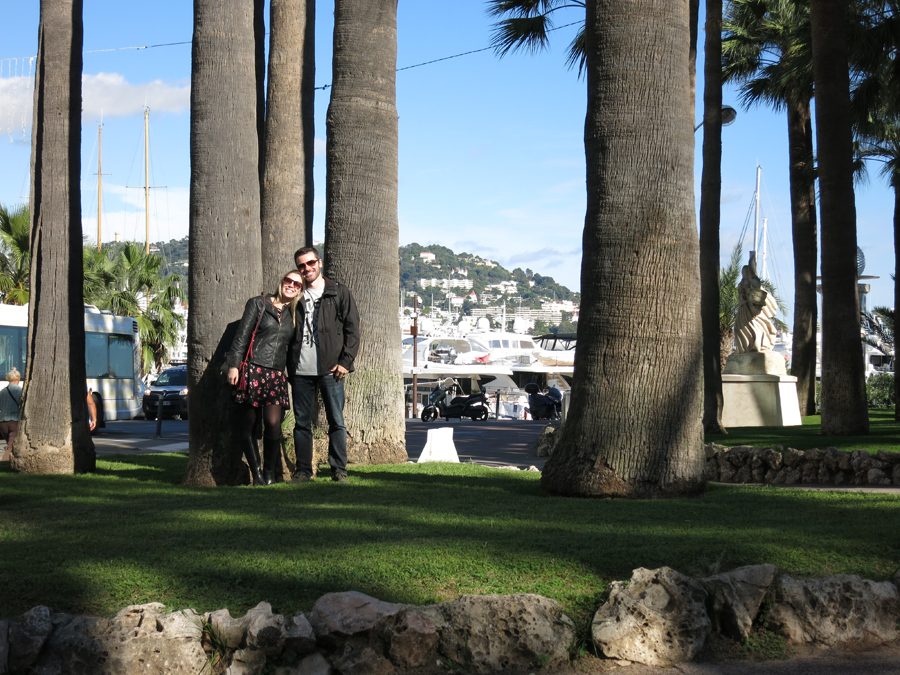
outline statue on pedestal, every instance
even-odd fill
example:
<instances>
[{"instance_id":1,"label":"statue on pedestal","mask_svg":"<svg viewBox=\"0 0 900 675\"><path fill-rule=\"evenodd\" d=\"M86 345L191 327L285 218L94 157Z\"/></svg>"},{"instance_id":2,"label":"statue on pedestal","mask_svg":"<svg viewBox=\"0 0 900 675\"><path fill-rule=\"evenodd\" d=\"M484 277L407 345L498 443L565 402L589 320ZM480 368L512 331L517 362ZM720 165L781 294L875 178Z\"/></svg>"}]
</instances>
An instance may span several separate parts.
<instances>
[{"instance_id":1,"label":"statue on pedestal","mask_svg":"<svg viewBox=\"0 0 900 675\"><path fill-rule=\"evenodd\" d=\"M742 267L741 280L738 285L739 303L734 329L735 341L735 352L729 358L724 371L728 374L766 374L785 375L786 371L783 357L772 352L777 333L775 320L778 310L777 300L772 293L766 290L757 274L755 252L751 252L748 264Z\"/></svg>"}]
</instances>

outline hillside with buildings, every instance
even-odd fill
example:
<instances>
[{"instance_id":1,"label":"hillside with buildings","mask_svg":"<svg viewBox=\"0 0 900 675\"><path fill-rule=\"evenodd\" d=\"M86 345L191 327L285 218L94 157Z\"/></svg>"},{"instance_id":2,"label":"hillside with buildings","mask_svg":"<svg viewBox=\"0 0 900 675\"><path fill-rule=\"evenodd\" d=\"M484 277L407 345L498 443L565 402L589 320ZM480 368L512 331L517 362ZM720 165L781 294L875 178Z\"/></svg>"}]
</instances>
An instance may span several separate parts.
<instances>
[{"instance_id":1,"label":"hillside with buildings","mask_svg":"<svg viewBox=\"0 0 900 675\"><path fill-rule=\"evenodd\" d=\"M419 315L437 325L444 324L475 323L481 318L487 318L493 327L511 329L520 332L544 333L553 330L572 331L578 315L579 294L556 282L553 278L529 269L514 268L511 272L496 262L471 253L457 253L443 246L424 246L414 243L399 248L400 273L399 304L402 316L410 317L417 307ZM166 259L166 270L188 276L188 240L184 239L153 243L151 247Z\"/></svg>"}]
</instances>

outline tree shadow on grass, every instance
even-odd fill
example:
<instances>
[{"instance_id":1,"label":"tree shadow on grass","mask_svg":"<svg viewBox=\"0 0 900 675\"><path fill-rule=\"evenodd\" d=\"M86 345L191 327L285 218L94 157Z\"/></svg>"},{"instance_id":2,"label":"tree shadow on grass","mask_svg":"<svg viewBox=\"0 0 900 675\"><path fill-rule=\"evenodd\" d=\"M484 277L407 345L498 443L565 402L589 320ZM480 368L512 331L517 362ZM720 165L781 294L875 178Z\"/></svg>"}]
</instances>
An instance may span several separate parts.
<instances>
[{"instance_id":1,"label":"tree shadow on grass","mask_svg":"<svg viewBox=\"0 0 900 675\"><path fill-rule=\"evenodd\" d=\"M175 485L179 485L183 479L188 456L183 453L158 453L156 454L122 455L107 455L98 459L95 475L143 481L152 481Z\"/></svg>"}]
</instances>

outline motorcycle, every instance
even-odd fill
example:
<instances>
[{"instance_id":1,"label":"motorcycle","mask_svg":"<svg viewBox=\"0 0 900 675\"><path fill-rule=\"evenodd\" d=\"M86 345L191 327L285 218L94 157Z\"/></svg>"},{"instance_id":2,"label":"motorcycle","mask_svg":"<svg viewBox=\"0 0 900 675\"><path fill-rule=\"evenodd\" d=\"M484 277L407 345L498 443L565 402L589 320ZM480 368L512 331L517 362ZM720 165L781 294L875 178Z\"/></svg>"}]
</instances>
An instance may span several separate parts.
<instances>
[{"instance_id":1,"label":"motorcycle","mask_svg":"<svg viewBox=\"0 0 900 675\"><path fill-rule=\"evenodd\" d=\"M550 387L546 393L542 393L538 384L532 382L524 386L525 391L528 395L528 412L534 420L559 420L561 415L562 393L555 387Z\"/></svg>"},{"instance_id":2,"label":"motorcycle","mask_svg":"<svg viewBox=\"0 0 900 675\"><path fill-rule=\"evenodd\" d=\"M422 422L430 422L435 420L440 416L447 420L454 418L469 418L480 421L488 419L489 411L487 399L484 393L473 394L465 396L453 396L459 384L452 379L441 382L428 398L428 402L421 414Z\"/></svg>"}]
</instances>

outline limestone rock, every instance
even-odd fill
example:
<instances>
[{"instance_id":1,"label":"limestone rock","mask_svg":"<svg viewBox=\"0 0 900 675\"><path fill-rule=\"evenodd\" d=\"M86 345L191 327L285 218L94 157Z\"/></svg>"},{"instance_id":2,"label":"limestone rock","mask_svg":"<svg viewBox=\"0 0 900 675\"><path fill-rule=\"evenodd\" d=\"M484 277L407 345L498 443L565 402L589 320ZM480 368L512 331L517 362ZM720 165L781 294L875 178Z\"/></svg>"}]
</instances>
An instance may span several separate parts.
<instances>
[{"instance_id":1,"label":"limestone rock","mask_svg":"<svg viewBox=\"0 0 900 675\"><path fill-rule=\"evenodd\" d=\"M700 580L710 596L708 603L713 629L736 640L742 640L748 636L761 605L774 580L776 569L774 565L755 565L743 567Z\"/></svg>"},{"instance_id":2,"label":"limestone rock","mask_svg":"<svg viewBox=\"0 0 900 675\"><path fill-rule=\"evenodd\" d=\"M338 672L356 675L395 675L396 669L388 659L374 651L371 647L364 647L358 650L348 645L343 653L333 659L334 665Z\"/></svg>"},{"instance_id":3,"label":"limestone rock","mask_svg":"<svg viewBox=\"0 0 900 675\"><path fill-rule=\"evenodd\" d=\"M706 611L707 592L699 582L667 567L654 570L642 568L635 569L629 582L613 582L609 599L595 614L591 628L593 641L606 657L626 660L654 666L667 666L693 659L702 649L711 630L710 621Z\"/></svg>"},{"instance_id":4,"label":"limestone rock","mask_svg":"<svg viewBox=\"0 0 900 675\"><path fill-rule=\"evenodd\" d=\"M228 675L256 675L262 672L266 664L266 655L262 650L251 648L246 648L235 651L232 657L231 663L225 672Z\"/></svg>"},{"instance_id":5,"label":"limestone rock","mask_svg":"<svg viewBox=\"0 0 900 675\"><path fill-rule=\"evenodd\" d=\"M328 647L335 648L350 637L366 635L380 619L397 613L404 606L399 604L384 602L360 592L354 591L327 593L317 600L308 618L319 641Z\"/></svg>"},{"instance_id":6,"label":"limestone rock","mask_svg":"<svg viewBox=\"0 0 900 675\"><path fill-rule=\"evenodd\" d=\"M232 617L228 609L220 609L212 612L207 615L207 620L218 639L229 649L235 650L239 648L244 641L246 631L247 623L246 617L236 618Z\"/></svg>"},{"instance_id":7,"label":"limestone rock","mask_svg":"<svg viewBox=\"0 0 900 675\"><path fill-rule=\"evenodd\" d=\"M793 643L813 643L832 647L844 644L869 645L886 643L900 638L896 619L900 613L900 593L893 583L866 580L854 575L840 575L818 579L797 579L785 575L780 577L775 583L775 601L769 616L769 621Z\"/></svg>"},{"instance_id":8,"label":"limestone rock","mask_svg":"<svg viewBox=\"0 0 900 675\"><path fill-rule=\"evenodd\" d=\"M297 655L304 655L312 653L316 647L316 635L309 621L305 615L300 613L286 619L284 625L284 648L285 652L290 652Z\"/></svg>"},{"instance_id":9,"label":"limestone rock","mask_svg":"<svg viewBox=\"0 0 900 675\"><path fill-rule=\"evenodd\" d=\"M14 672L26 669L34 663L52 630L51 615L50 609L44 606L36 606L22 615L20 621L14 622L10 625L8 638L9 648L9 669Z\"/></svg>"},{"instance_id":10,"label":"limestone rock","mask_svg":"<svg viewBox=\"0 0 900 675\"><path fill-rule=\"evenodd\" d=\"M554 449L559 436L557 432L557 427L553 425L548 425L543 430L536 443L536 455L539 457L548 457L552 455Z\"/></svg>"},{"instance_id":11,"label":"limestone rock","mask_svg":"<svg viewBox=\"0 0 900 675\"><path fill-rule=\"evenodd\" d=\"M513 673L533 671L543 667L550 672L568 663L570 650L575 642L575 625L557 602L534 594L465 596L454 601L435 606L443 620L437 619L440 636L440 652L467 673Z\"/></svg>"},{"instance_id":12,"label":"limestone rock","mask_svg":"<svg viewBox=\"0 0 900 675\"><path fill-rule=\"evenodd\" d=\"M263 650L268 656L279 656L283 649L285 637L283 632L284 618L281 614L273 614L271 604L261 601L258 605L248 611L245 617L247 624L247 647Z\"/></svg>"},{"instance_id":13,"label":"limestone rock","mask_svg":"<svg viewBox=\"0 0 900 675\"><path fill-rule=\"evenodd\" d=\"M390 659L392 663L401 668L421 668L433 663L437 660L439 639L438 626L432 616L418 608L404 608L395 614L382 620L376 630L378 639L384 646L384 651Z\"/></svg>"},{"instance_id":14,"label":"limestone rock","mask_svg":"<svg viewBox=\"0 0 900 675\"><path fill-rule=\"evenodd\" d=\"M297 667L289 670L285 669L276 669L275 675L333 675L334 671L329 663L321 653L314 653L307 656L301 661Z\"/></svg>"},{"instance_id":15,"label":"limestone rock","mask_svg":"<svg viewBox=\"0 0 900 675\"><path fill-rule=\"evenodd\" d=\"M37 660L30 669L32 673L63 673L75 675L87 675L104 671L106 661L104 644L102 638L109 626L109 621L93 617L73 616L62 613L51 613L53 630Z\"/></svg>"}]
</instances>

